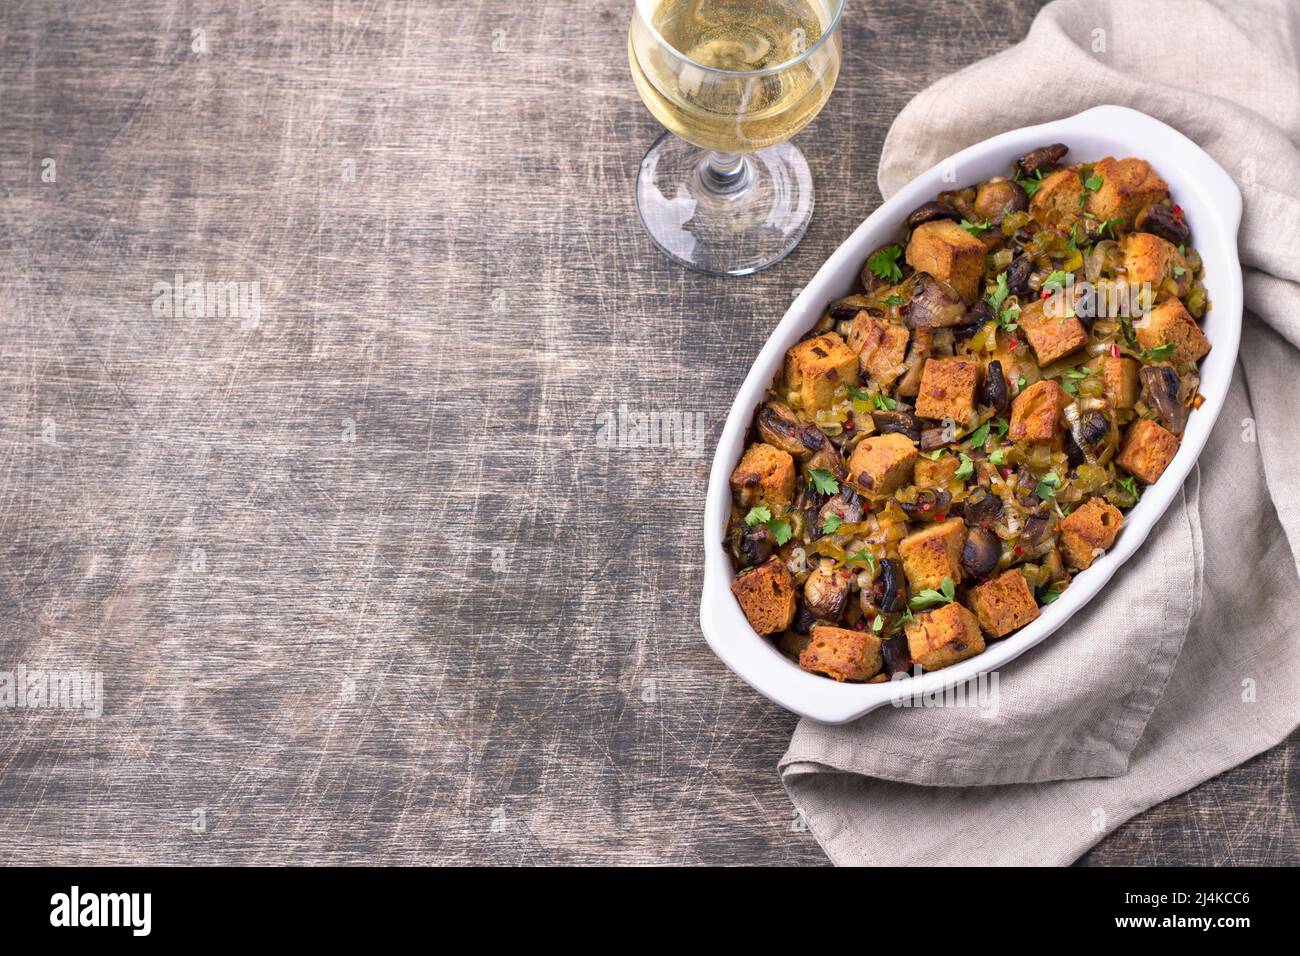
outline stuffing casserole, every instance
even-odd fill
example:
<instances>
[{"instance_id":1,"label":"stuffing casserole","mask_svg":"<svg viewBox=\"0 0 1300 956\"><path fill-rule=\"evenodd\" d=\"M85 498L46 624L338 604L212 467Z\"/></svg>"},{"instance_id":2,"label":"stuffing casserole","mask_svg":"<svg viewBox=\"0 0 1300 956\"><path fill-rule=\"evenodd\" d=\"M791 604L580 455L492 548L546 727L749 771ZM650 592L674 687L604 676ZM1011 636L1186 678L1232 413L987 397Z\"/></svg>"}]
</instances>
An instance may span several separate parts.
<instances>
[{"instance_id":1,"label":"stuffing casserole","mask_svg":"<svg viewBox=\"0 0 1300 956\"><path fill-rule=\"evenodd\" d=\"M1053 143L1017 159L1010 175L941 194L909 214L903 240L874 250L862 268L860 291L829 304L819 322L786 355L784 367L755 416L746 449L731 476L732 502L727 544L737 574L731 587L750 624L804 669L842 681L875 681L955 664L1029 623L1113 543L1144 485L1156 482L1176 453L1189 413L1201 403L1197 365L1211 348L1198 323L1210 305L1188 225L1156 170L1138 157L1068 164L1066 145Z\"/></svg>"}]
</instances>

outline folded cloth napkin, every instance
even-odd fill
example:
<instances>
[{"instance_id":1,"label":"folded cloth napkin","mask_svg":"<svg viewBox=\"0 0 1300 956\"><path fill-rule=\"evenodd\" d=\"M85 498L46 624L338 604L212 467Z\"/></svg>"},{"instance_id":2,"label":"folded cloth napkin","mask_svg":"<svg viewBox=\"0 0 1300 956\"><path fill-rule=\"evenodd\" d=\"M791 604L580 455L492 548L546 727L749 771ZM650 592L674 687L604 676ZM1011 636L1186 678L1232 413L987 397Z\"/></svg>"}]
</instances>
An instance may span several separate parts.
<instances>
[{"instance_id":1,"label":"folded cloth napkin","mask_svg":"<svg viewBox=\"0 0 1300 956\"><path fill-rule=\"evenodd\" d=\"M880 709L845 727L801 721L779 769L791 798L832 860L844 864L1067 864L1120 823L1282 741L1300 722L1300 648L1293 638L1300 548L1300 472L1292 453L1300 438L1300 9L1292 0L1243 0L1224 6L1196 0L1060 0L1042 10L1022 44L935 83L905 107L888 134L878 174L885 197L946 155L1000 131L1046 121L1109 102L1141 109L1186 133L1236 178L1246 203L1239 239L1247 306L1239 363L1224 410L1194 472L1147 542L1092 603L1046 642L1000 671L997 708Z\"/></svg>"}]
</instances>

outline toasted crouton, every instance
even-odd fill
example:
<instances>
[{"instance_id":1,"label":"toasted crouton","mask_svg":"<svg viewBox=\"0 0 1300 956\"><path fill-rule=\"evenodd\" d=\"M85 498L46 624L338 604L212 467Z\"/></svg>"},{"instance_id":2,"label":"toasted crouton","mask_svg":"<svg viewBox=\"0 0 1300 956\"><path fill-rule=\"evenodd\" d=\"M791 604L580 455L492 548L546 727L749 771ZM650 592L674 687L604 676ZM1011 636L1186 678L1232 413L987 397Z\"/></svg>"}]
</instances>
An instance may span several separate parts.
<instances>
[{"instance_id":1,"label":"toasted crouton","mask_svg":"<svg viewBox=\"0 0 1300 956\"><path fill-rule=\"evenodd\" d=\"M1093 175L1102 181L1099 187L1088 195L1086 209L1100 220L1121 219L1124 226L1131 229L1135 223L1139 212L1148 205L1164 198L1168 192L1168 184L1157 175L1149 163L1141 159L1105 157L1093 166Z\"/></svg>"},{"instance_id":2,"label":"toasted crouton","mask_svg":"<svg viewBox=\"0 0 1300 956\"><path fill-rule=\"evenodd\" d=\"M1148 284L1157 291L1167 278L1173 277L1175 269L1186 270L1186 261L1175 246L1159 236L1139 232L1124 236L1120 242L1125 273L1123 278L1130 286Z\"/></svg>"},{"instance_id":3,"label":"toasted crouton","mask_svg":"<svg viewBox=\"0 0 1300 956\"><path fill-rule=\"evenodd\" d=\"M1179 439L1157 423L1146 419L1137 419L1130 426L1123 441L1116 463L1148 485L1155 483L1175 456L1179 445Z\"/></svg>"},{"instance_id":4,"label":"toasted crouton","mask_svg":"<svg viewBox=\"0 0 1300 956\"><path fill-rule=\"evenodd\" d=\"M950 419L959 424L965 424L974 412L976 391L979 383L981 368L977 362L961 358L930 358L924 363L919 391L915 403L916 414L924 418L937 419Z\"/></svg>"},{"instance_id":5,"label":"toasted crouton","mask_svg":"<svg viewBox=\"0 0 1300 956\"><path fill-rule=\"evenodd\" d=\"M829 332L797 344L787 352L785 367L786 381L790 388L798 393L804 410L810 414L831 409L836 404L847 399L847 386L858 386L858 356L835 332Z\"/></svg>"},{"instance_id":6,"label":"toasted crouton","mask_svg":"<svg viewBox=\"0 0 1300 956\"><path fill-rule=\"evenodd\" d=\"M868 679L880 671L882 665L881 640L869 631L859 631L824 625L815 625L811 631L811 639L800 655L800 667L811 672L820 673L839 681L860 681Z\"/></svg>"},{"instance_id":7,"label":"toasted crouton","mask_svg":"<svg viewBox=\"0 0 1300 956\"><path fill-rule=\"evenodd\" d=\"M848 471L851 478L874 496L888 495L910 481L917 456L916 445L906 436L896 432L880 435L874 435L862 440L855 448L849 460Z\"/></svg>"},{"instance_id":8,"label":"toasted crouton","mask_svg":"<svg viewBox=\"0 0 1300 956\"><path fill-rule=\"evenodd\" d=\"M928 671L940 669L982 652L985 646L979 623L974 614L960 604L952 603L917 615L905 625L905 633L912 660Z\"/></svg>"},{"instance_id":9,"label":"toasted crouton","mask_svg":"<svg viewBox=\"0 0 1300 956\"><path fill-rule=\"evenodd\" d=\"M1058 382L1044 379L1032 384L1017 396L1013 402L1008 435L1012 441L1051 442L1057 435L1059 414L1065 403L1065 393Z\"/></svg>"},{"instance_id":10,"label":"toasted crouton","mask_svg":"<svg viewBox=\"0 0 1300 956\"><path fill-rule=\"evenodd\" d=\"M1024 331L1040 366L1046 366L1084 347L1088 340L1088 333L1078 318L1051 313L1039 303L1031 303L1021 310L1017 323Z\"/></svg>"},{"instance_id":11,"label":"toasted crouton","mask_svg":"<svg viewBox=\"0 0 1300 956\"><path fill-rule=\"evenodd\" d=\"M966 537L966 527L962 518L949 518L907 535L899 544L899 552L907 579L913 591L939 588L945 577L956 583L961 580L961 557Z\"/></svg>"},{"instance_id":12,"label":"toasted crouton","mask_svg":"<svg viewBox=\"0 0 1300 956\"><path fill-rule=\"evenodd\" d=\"M1139 345L1144 349L1154 349L1171 344L1175 347L1167 360L1176 365L1200 361L1211 349L1210 343L1181 301L1176 298L1169 298L1158 304L1145 316L1132 324Z\"/></svg>"},{"instance_id":13,"label":"toasted crouton","mask_svg":"<svg viewBox=\"0 0 1300 956\"><path fill-rule=\"evenodd\" d=\"M792 456L786 452L765 443L756 443L747 448L740 462L732 474L730 480L735 500L743 507L762 505L775 508L785 508L789 506L794 496L796 472Z\"/></svg>"},{"instance_id":14,"label":"toasted crouton","mask_svg":"<svg viewBox=\"0 0 1300 956\"><path fill-rule=\"evenodd\" d=\"M906 249L905 259L912 267L948 284L968 306L974 304L980 294L984 269L985 245L953 221L944 219L925 223L914 229Z\"/></svg>"},{"instance_id":15,"label":"toasted crouton","mask_svg":"<svg viewBox=\"0 0 1300 956\"><path fill-rule=\"evenodd\" d=\"M984 631L995 638L1000 638L1036 619L1039 615L1039 609L1023 573L1018 568L1012 568L996 578L970 589L969 596L971 607Z\"/></svg>"},{"instance_id":16,"label":"toasted crouton","mask_svg":"<svg viewBox=\"0 0 1300 956\"><path fill-rule=\"evenodd\" d=\"M1097 552L1106 550L1111 546L1120 529L1123 517L1121 512L1102 498L1092 497L1069 514L1061 524L1061 542L1067 560L1071 567L1080 570L1088 568L1092 563Z\"/></svg>"},{"instance_id":17,"label":"toasted crouton","mask_svg":"<svg viewBox=\"0 0 1300 956\"><path fill-rule=\"evenodd\" d=\"M1133 408L1139 393L1139 363L1131 358L1102 354L1090 361L1086 367L1101 379L1104 397L1115 410Z\"/></svg>"},{"instance_id":18,"label":"toasted crouton","mask_svg":"<svg viewBox=\"0 0 1300 956\"><path fill-rule=\"evenodd\" d=\"M793 621L796 609L796 587L793 578L783 562L774 556L760 566L735 578L731 584L732 590L751 625L758 634L763 635L782 631L789 627Z\"/></svg>"},{"instance_id":19,"label":"toasted crouton","mask_svg":"<svg viewBox=\"0 0 1300 956\"><path fill-rule=\"evenodd\" d=\"M910 334L906 327L872 317L865 311L860 311L854 318L848 336L847 344L858 356L862 375L871 379L882 389L888 390L898 377L906 355Z\"/></svg>"},{"instance_id":20,"label":"toasted crouton","mask_svg":"<svg viewBox=\"0 0 1300 956\"><path fill-rule=\"evenodd\" d=\"M1052 173L1044 178L1030 201L1029 210L1034 219L1041 224L1059 225L1078 215L1080 211L1079 199L1085 191L1076 169L1066 168Z\"/></svg>"}]
</instances>

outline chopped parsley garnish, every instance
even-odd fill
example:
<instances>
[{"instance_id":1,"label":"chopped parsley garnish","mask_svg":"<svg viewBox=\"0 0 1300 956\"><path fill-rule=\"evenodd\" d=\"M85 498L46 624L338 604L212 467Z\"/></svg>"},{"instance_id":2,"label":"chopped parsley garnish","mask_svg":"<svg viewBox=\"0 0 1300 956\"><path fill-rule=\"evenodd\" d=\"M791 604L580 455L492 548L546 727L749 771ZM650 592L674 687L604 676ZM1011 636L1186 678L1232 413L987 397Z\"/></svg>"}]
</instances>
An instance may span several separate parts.
<instances>
[{"instance_id":1,"label":"chopped parsley garnish","mask_svg":"<svg viewBox=\"0 0 1300 956\"><path fill-rule=\"evenodd\" d=\"M1008 297L1009 291L1006 272L1002 271L997 277L996 287L994 292L986 297L986 301L993 310L998 310L1004 300Z\"/></svg>"},{"instance_id":2,"label":"chopped parsley garnish","mask_svg":"<svg viewBox=\"0 0 1300 956\"><path fill-rule=\"evenodd\" d=\"M1001 465L1005 463L1007 453L1005 449L1000 448L989 454L988 459L989 462L994 465Z\"/></svg>"},{"instance_id":3,"label":"chopped parsley garnish","mask_svg":"<svg viewBox=\"0 0 1300 956\"><path fill-rule=\"evenodd\" d=\"M1035 492L1040 499L1044 501L1054 497L1056 489L1060 487L1061 480L1054 472L1048 472L1041 477L1036 486Z\"/></svg>"},{"instance_id":4,"label":"chopped parsley garnish","mask_svg":"<svg viewBox=\"0 0 1300 956\"><path fill-rule=\"evenodd\" d=\"M1104 181L1100 176L1093 175L1084 181L1083 186L1090 192L1095 192L1102 186Z\"/></svg>"},{"instance_id":5,"label":"chopped parsley garnish","mask_svg":"<svg viewBox=\"0 0 1300 956\"><path fill-rule=\"evenodd\" d=\"M973 223L963 218L960 222L960 226L970 234L977 237L991 228L991 223L987 220L982 223Z\"/></svg>"},{"instance_id":6,"label":"chopped parsley garnish","mask_svg":"<svg viewBox=\"0 0 1300 956\"><path fill-rule=\"evenodd\" d=\"M1179 278L1184 275L1187 271L1185 267L1179 266L1174 266L1173 270L1173 274L1175 278Z\"/></svg>"},{"instance_id":7,"label":"chopped parsley garnish","mask_svg":"<svg viewBox=\"0 0 1300 956\"><path fill-rule=\"evenodd\" d=\"M814 468L809 470L809 479L818 492L825 494L836 494L839 490L838 482L832 473L826 469Z\"/></svg>"},{"instance_id":8,"label":"chopped parsley garnish","mask_svg":"<svg viewBox=\"0 0 1300 956\"><path fill-rule=\"evenodd\" d=\"M879 278L892 284L898 283L903 276L897 262L903 251L902 245L894 244L877 249L868 259L867 265L870 271Z\"/></svg>"},{"instance_id":9,"label":"chopped parsley garnish","mask_svg":"<svg viewBox=\"0 0 1300 956\"><path fill-rule=\"evenodd\" d=\"M874 403L878 409L886 411L894 410L897 404L896 400L885 395L881 394L876 394L873 399Z\"/></svg>"},{"instance_id":10,"label":"chopped parsley garnish","mask_svg":"<svg viewBox=\"0 0 1300 956\"><path fill-rule=\"evenodd\" d=\"M1174 353L1176 349L1176 343L1169 343L1150 349L1143 349L1141 353L1144 359L1152 361L1163 361L1169 359Z\"/></svg>"},{"instance_id":11,"label":"chopped parsley garnish","mask_svg":"<svg viewBox=\"0 0 1300 956\"><path fill-rule=\"evenodd\" d=\"M884 300L886 305L893 306L899 306L904 303L904 299L900 296L891 294Z\"/></svg>"},{"instance_id":12,"label":"chopped parsley garnish","mask_svg":"<svg viewBox=\"0 0 1300 956\"><path fill-rule=\"evenodd\" d=\"M788 521L780 519L773 520L769 507L764 506L756 506L749 511L744 519L747 525L752 526L759 524L765 525L772 534L777 545L784 545L792 536L792 530Z\"/></svg>"},{"instance_id":13,"label":"chopped parsley garnish","mask_svg":"<svg viewBox=\"0 0 1300 956\"><path fill-rule=\"evenodd\" d=\"M1127 478L1117 479L1117 485L1136 498L1139 493L1136 486L1136 480L1132 475Z\"/></svg>"},{"instance_id":14,"label":"chopped parsley garnish","mask_svg":"<svg viewBox=\"0 0 1300 956\"><path fill-rule=\"evenodd\" d=\"M765 506L756 506L749 511L745 518L746 524L752 527L757 524L770 522L772 518L770 509Z\"/></svg>"},{"instance_id":15,"label":"chopped parsley garnish","mask_svg":"<svg viewBox=\"0 0 1300 956\"><path fill-rule=\"evenodd\" d=\"M1042 288L1045 289L1052 287L1063 289L1072 279L1073 273L1060 270L1055 270L1042 282Z\"/></svg>"},{"instance_id":16,"label":"chopped parsley garnish","mask_svg":"<svg viewBox=\"0 0 1300 956\"><path fill-rule=\"evenodd\" d=\"M909 603L909 609L922 609L942 604L952 603L955 599L955 586L952 578L944 577L939 589L925 589L916 594Z\"/></svg>"},{"instance_id":17,"label":"chopped parsley garnish","mask_svg":"<svg viewBox=\"0 0 1300 956\"><path fill-rule=\"evenodd\" d=\"M844 520L840 515L832 514L827 516L823 523L823 531L828 534L833 533L839 529L844 522Z\"/></svg>"},{"instance_id":18,"label":"chopped parsley garnish","mask_svg":"<svg viewBox=\"0 0 1300 956\"><path fill-rule=\"evenodd\" d=\"M846 386L849 393L854 399L865 402L873 401L870 393L851 385Z\"/></svg>"},{"instance_id":19,"label":"chopped parsley garnish","mask_svg":"<svg viewBox=\"0 0 1300 956\"><path fill-rule=\"evenodd\" d=\"M767 523L767 527L773 535L776 544L780 546L789 541L792 536L792 531L789 522L785 520L774 520Z\"/></svg>"},{"instance_id":20,"label":"chopped parsley garnish","mask_svg":"<svg viewBox=\"0 0 1300 956\"><path fill-rule=\"evenodd\" d=\"M884 616L878 613L873 620L871 626L873 632L878 633L882 631L884 623Z\"/></svg>"},{"instance_id":21,"label":"chopped parsley garnish","mask_svg":"<svg viewBox=\"0 0 1300 956\"><path fill-rule=\"evenodd\" d=\"M955 477L959 480L964 481L971 477L974 471L974 464L973 460L963 453L960 456L960 463L955 473Z\"/></svg>"},{"instance_id":22,"label":"chopped parsley garnish","mask_svg":"<svg viewBox=\"0 0 1300 956\"><path fill-rule=\"evenodd\" d=\"M1041 599L1041 604L1046 605L1050 604L1057 600L1060 596L1061 592L1055 589L1051 589L1044 593Z\"/></svg>"},{"instance_id":23,"label":"chopped parsley garnish","mask_svg":"<svg viewBox=\"0 0 1300 956\"><path fill-rule=\"evenodd\" d=\"M870 569L874 572L876 565L877 559L873 552L862 549L849 556L847 561L865 561Z\"/></svg>"}]
</instances>

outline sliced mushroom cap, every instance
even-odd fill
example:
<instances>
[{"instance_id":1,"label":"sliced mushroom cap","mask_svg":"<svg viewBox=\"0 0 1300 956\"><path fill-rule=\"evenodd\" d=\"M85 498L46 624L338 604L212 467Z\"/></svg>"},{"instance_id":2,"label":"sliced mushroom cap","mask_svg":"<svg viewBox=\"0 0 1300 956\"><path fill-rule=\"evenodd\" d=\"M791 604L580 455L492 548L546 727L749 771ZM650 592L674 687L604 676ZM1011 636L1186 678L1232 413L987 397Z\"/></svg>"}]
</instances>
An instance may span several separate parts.
<instances>
[{"instance_id":1,"label":"sliced mushroom cap","mask_svg":"<svg viewBox=\"0 0 1300 956\"><path fill-rule=\"evenodd\" d=\"M852 573L846 569L835 569L829 561L821 564L810 573L804 587L804 595L805 603L809 610L820 619L828 621L838 621L844 611L849 594Z\"/></svg>"},{"instance_id":2,"label":"sliced mushroom cap","mask_svg":"<svg viewBox=\"0 0 1300 956\"><path fill-rule=\"evenodd\" d=\"M1009 212L1022 211L1028 208L1028 197L1024 189L1015 181L1002 178L995 178L982 183L979 187L974 203L977 214L993 225L999 225Z\"/></svg>"},{"instance_id":3,"label":"sliced mushroom cap","mask_svg":"<svg viewBox=\"0 0 1300 956\"><path fill-rule=\"evenodd\" d=\"M1007 283L1009 294L1017 296L1026 296L1030 291L1029 280L1034 268L1033 260L1027 254L1023 254L1012 261L1007 270Z\"/></svg>"},{"instance_id":4,"label":"sliced mushroom cap","mask_svg":"<svg viewBox=\"0 0 1300 956\"><path fill-rule=\"evenodd\" d=\"M1032 175L1037 172L1057 164L1068 153L1068 146L1062 143L1057 143L1035 149L1019 158L1016 163L1020 170L1027 175Z\"/></svg>"},{"instance_id":5,"label":"sliced mushroom cap","mask_svg":"<svg viewBox=\"0 0 1300 956\"><path fill-rule=\"evenodd\" d=\"M909 645L904 634L896 634L883 642L881 648L884 672L890 675L908 672L912 666L912 659Z\"/></svg>"},{"instance_id":6,"label":"sliced mushroom cap","mask_svg":"<svg viewBox=\"0 0 1300 956\"><path fill-rule=\"evenodd\" d=\"M976 498L973 494L964 501L964 515L968 526L987 526L999 521L1004 508L1003 500L1000 496L984 491L983 497Z\"/></svg>"},{"instance_id":7,"label":"sliced mushroom cap","mask_svg":"<svg viewBox=\"0 0 1300 956\"><path fill-rule=\"evenodd\" d=\"M842 455L832 442L827 440L823 446L814 452L807 462L807 470L820 469L828 471L838 480L844 480L847 476L847 469Z\"/></svg>"},{"instance_id":8,"label":"sliced mushroom cap","mask_svg":"<svg viewBox=\"0 0 1300 956\"><path fill-rule=\"evenodd\" d=\"M984 403L995 409L999 414L1005 415L1010 406L1009 389L1000 360L993 360L988 363L986 371L983 392L983 399Z\"/></svg>"},{"instance_id":9,"label":"sliced mushroom cap","mask_svg":"<svg viewBox=\"0 0 1300 956\"><path fill-rule=\"evenodd\" d=\"M830 443L823 432L814 426L803 424L790 406L773 401L765 404L756 417L757 430L763 441L799 459L806 459Z\"/></svg>"},{"instance_id":10,"label":"sliced mushroom cap","mask_svg":"<svg viewBox=\"0 0 1300 956\"><path fill-rule=\"evenodd\" d=\"M752 567L756 567L766 561L772 554L775 544L774 537L766 525L761 524L746 527L741 539L740 549L746 565Z\"/></svg>"},{"instance_id":11,"label":"sliced mushroom cap","mask_svg":"<svg viewBox=\"0 0 1300 956\"><path fill-rule=\"evenodd\" d=\"M834 321L850 321L861 311L865 311L877 317L883 316L883 311L876 306L871 304L872 300L864 295L851 295L835 301L828 308L828 313Z\"/></svg>"},{"instance_id":12,"label":"sliced mushroom cap","mask_svg":"<svg viewBox=\"0 0 1300 956\"><path fill-rule=\"evenodd\" d=\"M906 369L900 378L895 390L899 396L907 398L915 397L918 393L924 364L933 346L933 333L928 329L917 329L913 334L905 362Z\"/></svg>"},{"instance_id":13,"label":"sliced mushroom cap","mask_svg":"<svg viewBox=\"0 0 1300 956\"><path fill-rule=\"evenodd\" d=\"M928 275L919 281L905 316L905 323L912 328L935 328L948 327L959 324L967 311L966 305L957 293L944 283Z\"/></svg>"},{"instance_id":14,"label":"sliced mushroom cap","mask_svg":"<svg viewBox=\"0 0 1300 956\"><path fill-rule=\"evenodd\" d=\"M1191 237L1190 229L1186 223L1172 207L1161 204L1151 204L1138 214L1134 228L1139 231L1155 235L1165 239L1176 246L1188 243Z\"/></svg>"},{"instance_id":15,"label":"sliced mushroom cap","mask_svg":"<svg viewBox=\"0 0 1300 956\"><path fill-rule=\"evenodd\" d=\"M950 206L938 201L928 201L908 215L906 222L908 228L913 229L925 223L942 219L957 220L961 218L960 214Z\"/></svg>"},{"instance_id":16,"label":"sliced mushroom cap","mask_svg":"<svg viewBox=\"0 0 1300 956\"><path fill-rule=\"evenodd\" d=\"M961 564L964 572L970 577L980 579L987 577L997 565L1002 552L1000 539L995 533L978 524L969 528L961 557Z\"/></svg>"},{"instance_id":17,"label":"sliced mushroom cap","mask_svg":"<svg viewBox=\"0 0 1300 956\"><path fill-rule=\"evenodd\" d=\"M915 520L936 520L942 517L947 517L952 501L952 494L946 490L938 489L924 488L917 491L916 499L911 502L901 502L900 507L909 518Z\"/></svg>"},{"instance_id":18,"label":"sliced mushroom cap","mask_svg":"<svg viewBox=\"0 0 1300 956\"><path fill-rule=\"evenodd\" d=\"M1050 530L1051 518L1045 514L1035 514L1028 517L1025 522L1020 533L1020 543L1031 547L1039 544Z\"/></svg>"},{"instance_id":19,"label":"sliced mushroom cap","mask_svg":"<svg viewBox=\"0 0 1300 956\"><path fill-rule=\"evenodd\" d=\"M880 411L871 413L871 417L877 433L882 434L898 433L906 436L914 442L919 442L921 435L921 427L919 419L911 412L897 411Z\"/></svg>"},{"instance_id":20,"label":"sliced mushroom cap","mask_svg":"<svg viewBox=\"0 0 1300 956\"><path fill-rule=\"evenodd\" d=\"M820 536L825 533L823 529L827 518L833 515L840 518L843 523L852 524L862 521L865 511L862 499L852 487L845 487L842 491L831 497L822 507L819 512L815 530L815 536Z\"/></svg>"},{"instance_id":21,"label":"sliced mushroom cap","mask_svg":"<svg viewBox=\"0 0 1300 956\"><path fill-rule=\"evenodd\" d=\"M1188 410L1182 399L1182 383L1175 370L1168 366L1145 366L1139 371L1143 395L1148 405L1155 409L1167 430L1176 435L1181 435L1187 425Z\"/></svg>"},{"instance_id":22,"label":"sliced mushroom cap","mask_svg":"<svg viewBox=\"0 0 1300 956\"><path fill-rule=\"evenodd\" d=\"M934 451L956 440L955 427L946 425L939 427L929 428L922 431L920 445L921 451Z\"/></svg>"},{"instance_id":23,"label":"sliced mushroom cap","mask_svg":"<svg viewBox=\"0 0 1300 956\"><path fill-rule=\"evenodd\" d=\"M1091 409L1080 412L1075 405L1068 405L1064 413L1071 426L1065 434L1065 448L1068 460L1071 465L1076 466L1085 462L1095 463L1104 457L1107 450L1108 441L1112 436L1112 426L1109 417L1099 409Z\"/></svg>"},{"instance_id":24,"label":"sliced mushroom cap","mask_svg":"<svg viewBox=\"0 0 1300 956\"><path fill-rule=\"evenodd\" d=\"M964 340L973 337L986 323L994 318L992 310L986 302L981 300L968 310L959 324L952 329L954 337L959 340Z\"/></svg>"},{"instance_id":25,"label":"sliced mushroom cap","mask_svg":"<svg viewBox=\"0 0 1300 956\"><path fill-rule=\"evenodd\" d=\"M889 613L901 612L905 607L909 598L902 563L894 559L885 558L880 560L880 573L876 580L864 595L869 593L871 603L882 612Z\"/></svg>"}]
</instances>

